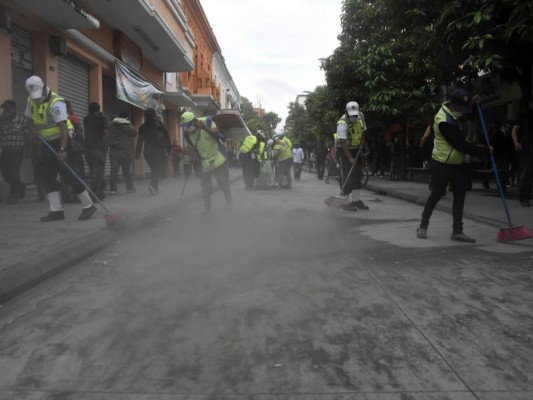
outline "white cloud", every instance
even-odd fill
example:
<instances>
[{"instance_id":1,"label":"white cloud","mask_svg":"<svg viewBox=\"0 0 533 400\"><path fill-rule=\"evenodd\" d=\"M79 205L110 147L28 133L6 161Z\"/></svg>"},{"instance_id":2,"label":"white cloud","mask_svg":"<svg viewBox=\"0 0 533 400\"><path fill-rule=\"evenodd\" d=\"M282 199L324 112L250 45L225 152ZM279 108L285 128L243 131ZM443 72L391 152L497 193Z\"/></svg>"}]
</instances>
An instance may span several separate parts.
<instances>
[{"instance_id":1,"label":"white cloud","mask_svg":"<svg viewBox=\"0 0 533 400\"><path fill-rule=\"evenodd\" d=\"M241 95L246 97L256 105L258 98L266 112L274 111L284 120L288 114L287 105L305 90L313 91L316 86L325 84L324 73L320 69L320 58L329 56L338 45L337 36L340 32L341 0L271 0L267 1L251 0L200 0L220 46L229 71L233 78ZM283 127L283 121L277 128Z\"/></svg>"}]
</instances>

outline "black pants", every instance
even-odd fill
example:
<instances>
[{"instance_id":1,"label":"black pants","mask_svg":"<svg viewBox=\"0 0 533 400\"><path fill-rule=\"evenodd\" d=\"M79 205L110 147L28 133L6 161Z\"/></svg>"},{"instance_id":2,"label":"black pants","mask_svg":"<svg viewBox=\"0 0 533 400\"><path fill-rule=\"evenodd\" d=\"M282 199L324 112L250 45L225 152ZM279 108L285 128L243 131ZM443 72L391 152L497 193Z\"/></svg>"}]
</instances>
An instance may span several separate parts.
<instances>
[{"instance_id":1,"label":"black pants","mask_svg":"<svg viewBox=\"0 0 533 400\"><path fill-rule=\"evenodd\" d=\"M533 153L529 152L520 154L519 165L519 169L520 173L519 180L519 201L527 201L531 200L532 196L531 189L532 191L533 171Z\"/></svg>"},{"instance_id":2,"label":"black pants","mask_svg":"<svg viewBox=\"0 0 533 400\"><path fill-rule=\"evenodd\" d=\"M19 199L23 196L24 184L20 179L20 170L23 160L24 152L24 148L21 147L16 149L10 149L2 148L2 151L0 155L0 168L2 177L6 183L10 184L10 189L9 198Z\"/></svg>"},{"instance_id":3,"label":"black pants","mask_svg":"<svg viewBox=\"0 0 533 400\"><path fill-rule=\"evenodd\" d=\"M85 171L84 159L82 154L72 154L67 148L67 156L66 161L67 163L81 179L84 179ZM60 176L62 185L61 191L62 197L66 202L75 195L73 190L67 182L69 178L64 174L70 175L70 172L62 171Z\"/></svg>"},{"instance_id":4,"label":"black pants","mask_svg":"<svg viewBox=\"0 0 533 400\"><path fill-rule=\"evenodd\" d=\"M91 189L99 198L104 198L103 193L105 185L105 166L107 154L107 151L101 150L91 150L86 153L86 159L90 169Z\"/></svg>"},{"instance_id":5,"label":"black pants","mask_svg":"<svg viewBox=\"0 0 533 400\"><path fill-rule=\"evenodd\" d=\"M420 226L424 228L428 227L430 218L436 206L440 200L446 193L446 189L449 183L453 190L453 204L452 208L453 220L453 233L461 233L463 230L463 215L469 172L470 168L468 164L458 165L454 165L446 164L431 160L432 187L430 196L426 202L422 215L422 220Z\"/></svg>"},{"instance_id":6,"label":"black pants","mask_svg":"<svg viewBox=\"0 0 533 400\"><path fill-rule=\"evenodd\" d=\"M254 166L254 161L251 156L251 152L247 153L240 153L239 158L243 174L243 178L245 185L245 189L249 189L253 188L254 184L255 175Z\"/></svg>"},{"instance_id":7,"label":"black pants","mask_svg":"<svg viewBox=\"0 0 533 400\"><path fill-rule=\"evenodd\" d=\"M132 155L130 150L122 149L115 149L111 148L109 153L110 163L111 168L110 173L109 183L111 191L117 191L117 182L119 169L122 169L127 191L133 189L132 176L131 171Z\"/></svg>"},{"instance_id":8,"label":"black pants","mask_svg":"<svg viewBox=\"0 0 533 400\"><path fill-rule=\"evenodd\" d=\"M228 163L224 162L221 166L212 171L202 172L202 191L204 203L204 207L206 211L211 211L211 196L213 191L212 176L214 176L217 183L219 187L223 192L225 197L227 206L231 206L232 200L229 178L229 172Z\"/></svg>"},{"instance_id":9,"label":"black pants","mask_svg":"<svg viewBox=\"0 0 533 400\"><path fill-rule=\"evenodd\" d=\"M290 189L292 184L291 172L292 162L292 157L284 160L277 162L276 169L276 173L278 181L278 186L281 188L286 188Z\"/></svg>"},{"instance_id":10,"label":"black pants","mask_svg":"<svg viewBox=\"0 0 533 400\"><path fill-rule=\"evenodd\" d=\"M38 174L37 178L43 182L46 194L61 190L61 183L56 179L60 173L66 183L73 188L73 190L76 195L82 193L85 189L82 183L80 183L66 167L63 162L59 161L56 155L47 147L43 145L38 158ZM60 145L60 138L47 143L57 152L59 151Z\"/></svg>"},{"instance_id":11,"label":"black pants","mask_svg":"<svg viewBox=\"0 0 533 400\"><path fill-rule=\"evenodd\" d=\"M317 176L319 180L322 180L324 176L325 168L325 161L323 162L318 162L317 165Z\"/></svg>"},{"instance_id":12,"label":"black pants","mask_svg":"<svg viewBox=\"0 0 533 400\"><path fill-rule=\"evenodd\" d=\"M302 163L294 163L294 179L300 179L302 170Z\"/></svg>"},{"instance_id":13,"label":"black pants","mask_svg":"<svg viewBox=\"0 0 533 400\"><path fill-rule=\"evenodd\" d=\"M163 172L166 166L167 161L167 157L164 148L145 147L144 151L144 155L145 159L149 165L151 173L150 178L150 185L158 192L158 184L160 179L163 175Z\"/></svg>"},{"instance_id":14,"label":"black pants","mask_svg":"<svg viewBox=\"0 0 533 400\"><path fill-rule=\"evenodd\" d=\"M362 170L361 161L359 158L356 165L351 164L344 154L341 149L339 158L341 169L341 180L340 178L341 194L346 195L350 194L353 190L357 190L361 189ZM349 150L353 158L357 157L358 149L354 148Z\"/></svg>"}]
</instances>

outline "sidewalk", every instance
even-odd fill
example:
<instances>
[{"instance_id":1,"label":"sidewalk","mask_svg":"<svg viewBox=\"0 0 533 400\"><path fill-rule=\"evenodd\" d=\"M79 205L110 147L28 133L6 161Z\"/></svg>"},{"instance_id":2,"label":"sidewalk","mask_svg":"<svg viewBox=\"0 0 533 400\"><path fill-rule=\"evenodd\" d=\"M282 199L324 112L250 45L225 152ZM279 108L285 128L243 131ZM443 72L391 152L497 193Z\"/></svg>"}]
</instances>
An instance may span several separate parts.
<instances>
[{"instance_id":1,"label":"sidewalk","mask_svg":"<svg viewBox=\"0 0 533 400\"><path fill-rule=\"evenodd\" d=\"M464 211L464 217L500 228L509 226L501 198L495 182L491 182L491 189L485 191L480 180L474 180L472 190L467 192ZM365 188L374 191L380 194L398 198L421 205L420 213L430 193L428 188L428 184L420 181L392 181L387 178L371 177ZM518 187L507 188L506 197L510 215L514 225L525 225L533 230L533 207L522 207L518 200ZM437 204L437 209L451 213L452 211L453 194L449 193Z\"/></svg>"},{"instance_id":2,"label":"sidewalk","mask_svg":"<svg viewBox=\"0 0 533 400\"><path fill-rule=\"evenodd\" d=\"M167 177L160 182L160 193L157 197L150 195L147 188L150 179L138 179L134 181L136 192L127 195L123 184L119 185L119 194L105 197L104 203L111 213L124 217L124 230L118 231L110 228L106 225L103 209L97 205L99 211L86 221L77 221L82 208L80 204L64 204L65 220L47 223L43 223L38 220L48 212L48 202L35 202L36 195L29 190L25 200L16 205L0 204L0 303L91 256L145 225L152 224L166 217L175 211L184 181L183 173L179 178ZM194 177L194 172L187 184L181 206L185 207L193 201L201 201L201 179ZM242 178L241 170L232 168L229 173L231 183Z\"/></svg>"},{"instance_id":3,"label":"sidewalk","mask_svg":"<svg viewBox=\"0 0 533 400\"><path fill-rule=\"evenodd\" d=\"M101 207L97 213L88 221L77 221L81 208L79 204L65 205L65 220L49 223L40 223L39 218L48 212L48 202L36 203L34 194L29 193L28 198L18 205L0 204L0 303L91 256L145 225L151 224L163 219L174 212L184 180L183 176L177 179L168 177L160 183L160 195L153 197L147 191L148 180L136 180L136 192L132 194L121 193L106 198L105 203L111 212L122 215L125 219L125 231L118 232L106 226ZM506 217L497 189L493 188L489 191L482 190L481 182L475 181L473 190L468 192L465 207L465 217L497 227L507 227ZM366 188L379 194L398 198L421 205L420 213L429 193L427 184L419 181L392 181L387 178L371 177ZM516 188L510 188L508 194L509 198L508 202L511 216L515 225L525 225L533 229L533 207L525 208L520 206L516 196ZM194 201L201 201L200 178L191 178L188 183L182 203L182 207ZM451 212L453 195L449 194L438 203L438 209ZM234 182L242 178L241 170L233 168L230 171L230 180ZM317 184L325 185L323 181L317 180ZM331 186L336 185L336 181L332 180Z\"/></svg>"}]
</instances>

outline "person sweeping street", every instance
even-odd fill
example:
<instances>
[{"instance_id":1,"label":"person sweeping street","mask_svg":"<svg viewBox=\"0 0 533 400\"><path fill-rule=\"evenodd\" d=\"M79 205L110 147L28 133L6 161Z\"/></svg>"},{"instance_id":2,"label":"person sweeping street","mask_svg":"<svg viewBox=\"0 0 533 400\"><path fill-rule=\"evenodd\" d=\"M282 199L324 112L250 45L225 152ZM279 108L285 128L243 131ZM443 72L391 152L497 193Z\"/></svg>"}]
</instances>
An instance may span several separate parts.
<instances>
[{"instance_id":1,"label":"person sweeping street","mask_svg":"<svg viewBox=\"0 0 533 400\"><path fill-rule=\"evenodd\" d=\"M184 132L184 135L189 145L193 147L201 160L202 172L202 191L204 203L204 209L209 214L211 210L211 196L213 191L212 176L214 176L226 199L226 212L232 209L232 198L229 177L229 171L227 157L221 148L222 146L221 141L223 138L211 117L202 117L198 118L191 112L184 112L181 116L181 126Z\"/></svg>"},{"instance_id":2,"label":"person sweeping street","mask_svg":"<svg viewBox=\"0 0 533 400\"><path fill-rule=\"evenodd\" d=\"M73 126L68 118L65 100L45 85L41 78L37 76L30 76L25 83L29 96L25 113L27 117L32 119L38 135L49 145L52 150L44 147L40 147L38 166L39 177L44 183L50 206L50 212L45 216L41 218L42 223L65 219L61 202L60 193L61 184L56 178L61 171L67 184L73 188L82 205L82 211L78 220L88 220L97 210L85 186L74 177L67 169L65 164L69 134L69 130L73 130Z\"/></svg>"},{"instance_id":3,"label":"person sweeping street","mask_svg":"<svg viewBox=\"0 0 533 400\"><path fill-rule=\"evenodd\" d=\"M470 166L465 162L466 154L481 157L492 155L493 149L482 145L475 145L466 141L465 115L472 112L473 103L479 103L479 97L474 97L464 89L456 88L450 94L450 99L443 103L435 117L433 125L434 135L434 145L431 162L431 193L425 204L420 225L417 231L417 238L426 239L430 218L437 204L446 193L446 188L450 182L453 195L453 230L451 236L452 241L472 243L477 241L463 233L463 213Z\"/></svg>"},{"instance_id":4,"label":"person sweeping street","mask_svg":"<svg viewBox=\"0 0 533 400\"><path fill-rule=\"evenodd\" d=\"M341 174L341 195L349 202L341 207L347 211L367 210L369 209L360 198L360 194L362 174L361 164L358 159L359 152L365 142L365 138L366 124L363 113L360 111L358 102L351 101L346 104L346 110L337 123L337 136L340 146L339 159Z\"/></svg>"}]
</instances>

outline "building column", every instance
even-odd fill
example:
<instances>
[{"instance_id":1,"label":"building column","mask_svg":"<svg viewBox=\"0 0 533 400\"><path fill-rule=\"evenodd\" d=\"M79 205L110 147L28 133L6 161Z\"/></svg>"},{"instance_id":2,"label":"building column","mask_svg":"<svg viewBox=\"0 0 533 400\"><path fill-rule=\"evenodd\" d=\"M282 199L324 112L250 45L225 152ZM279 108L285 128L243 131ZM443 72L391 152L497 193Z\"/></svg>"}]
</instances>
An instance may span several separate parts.
<instances>
[{"instance_id":1,"label":"building column","mask_svg":"<svg viewBox=\"0 0 533 400\"><path fill-rule=\"evenodd\" d=\"M89 94L90 102L95 102L99 104L103 109L103 87L102 66L98 64L94 64L90 66L89 77Z\"/></svg>"},{"instance_id":2,"label":"building column","mask_svg":"<svg viewBox=\"0 0 533 400\"><path fill-rule=\"evenodd\" d=\"M2 78L0 81L0 99L12 99L12 78L11 61L11 57L0 57L0 71ZM0 30L0 54L8 55L11 54L11 35L3 30Z\"/></svg>"},{"instance_id":3,"label":"building column","mask_svg":"<svg viewBox=\"0 0 533 400\"><path fill-rule=\"evenodd\" d=\"M137 132L139 132L140 127L144 121L144 110L134 106L132 118L133 124ZM145 178L144 159L143 153L141 153L141 156L138 160L134 160L134 168L133 173L135 177L140 177ZM137 143L138 133L134 140L134 147Z\"/></svg>"}]
</instances>

